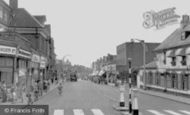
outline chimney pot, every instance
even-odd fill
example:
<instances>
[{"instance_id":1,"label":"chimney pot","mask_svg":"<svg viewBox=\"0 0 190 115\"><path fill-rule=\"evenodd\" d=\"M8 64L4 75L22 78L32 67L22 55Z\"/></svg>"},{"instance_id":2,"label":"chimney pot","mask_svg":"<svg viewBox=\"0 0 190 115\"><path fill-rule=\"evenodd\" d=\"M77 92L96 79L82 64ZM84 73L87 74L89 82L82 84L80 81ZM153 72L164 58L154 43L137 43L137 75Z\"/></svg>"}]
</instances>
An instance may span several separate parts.
<instances>
[{"instance_id":1,"label":"chimney pot","mask_svg":"<svg viewBox=\"0 0 190 115\"><path fill-rule=\"evenodd\" d=\"M189 24L189 16L187 15L183 15L182 18L181 22L181 26L184 28L185 27Z\"/></svg>"}]
</instances>

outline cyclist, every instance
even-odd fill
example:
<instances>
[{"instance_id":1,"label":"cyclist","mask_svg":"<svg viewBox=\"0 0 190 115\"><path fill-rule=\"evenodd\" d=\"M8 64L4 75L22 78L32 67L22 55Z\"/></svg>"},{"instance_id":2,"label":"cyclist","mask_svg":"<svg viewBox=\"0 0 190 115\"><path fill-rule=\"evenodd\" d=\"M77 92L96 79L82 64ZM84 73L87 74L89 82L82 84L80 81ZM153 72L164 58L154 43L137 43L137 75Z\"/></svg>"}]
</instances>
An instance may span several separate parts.
<instances>
[{"instance_id":1,"label":"cyclist","mask_svg":"<svg viewBox=\"0 0 190 115\"><path fill-rule=\"evenodd\" d=\"M62 83L59 83L58 88L57 86L59 95L62 95L62 90L63 88Z\"/></svg>"}]
</instances>

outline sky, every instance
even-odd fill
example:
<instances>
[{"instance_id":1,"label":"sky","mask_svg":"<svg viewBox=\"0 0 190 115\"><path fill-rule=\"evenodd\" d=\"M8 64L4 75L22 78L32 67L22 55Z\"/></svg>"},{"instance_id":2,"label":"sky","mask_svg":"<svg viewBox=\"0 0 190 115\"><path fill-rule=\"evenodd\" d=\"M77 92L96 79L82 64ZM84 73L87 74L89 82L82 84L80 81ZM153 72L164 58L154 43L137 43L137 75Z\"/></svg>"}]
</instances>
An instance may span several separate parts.
<instances>
[{"instance_id":1,"label":"sky","mask_svg":"<svg viewBox=\"0 0 190 115\"><path fill-rule=\"evenodd\" d=\"M179 22L178 24L170 25L158 30L154 27L149 29L145 29L142 25L143 21L144 21L143 16L144 13L152 10L156 12L169 8L176 7L175 13L181 16L185 14L190 14L189 0L123 0L19 0L19 8L24 8L33 15L46 15L47 20L46 24L51 24L52 30L51 34L54 39L55 45L55 52L58 59L62 59L64 57L72 62L72 64L78 64L90 67L91 63L101 57L105 56L109 53L112 54L116 54L116 47L121 44L125 42L129 42L131 38L135 38L143 40L146 42L162 42L168 36L177 28L179 27ZM179 21L182 19L180 17ZM5 0L6 2L9 0Z\"/></svg>"}]
</instances>

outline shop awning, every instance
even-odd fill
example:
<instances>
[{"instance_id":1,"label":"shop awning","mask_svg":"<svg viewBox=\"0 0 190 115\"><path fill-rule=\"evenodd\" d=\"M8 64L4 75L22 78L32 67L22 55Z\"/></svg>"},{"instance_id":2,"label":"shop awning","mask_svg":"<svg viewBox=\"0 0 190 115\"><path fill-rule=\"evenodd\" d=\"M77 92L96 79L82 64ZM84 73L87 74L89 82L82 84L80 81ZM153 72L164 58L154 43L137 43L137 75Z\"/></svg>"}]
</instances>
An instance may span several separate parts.
<instances>
[{"instance_id":1,"label":"shop awning","mask_svg":"<svg viewBox=\"0 0 190 115\"><path fill-rule=\"evenodd\" d=\"M179 56L185 56L186 54L186 48L182 48L184 49L180 50L178 54L175 55Z\"/></svg>"},{"instance_id":2,"label":"shop awning","mask_svg":"<svg viewBox=\"0 0 190 115\"><path fill-rule=\"evenodd\" d=\"M175 50L173 50L169 53L168 57L175 57L176 55L175 54Z\"/></svg>"}]
</instances>

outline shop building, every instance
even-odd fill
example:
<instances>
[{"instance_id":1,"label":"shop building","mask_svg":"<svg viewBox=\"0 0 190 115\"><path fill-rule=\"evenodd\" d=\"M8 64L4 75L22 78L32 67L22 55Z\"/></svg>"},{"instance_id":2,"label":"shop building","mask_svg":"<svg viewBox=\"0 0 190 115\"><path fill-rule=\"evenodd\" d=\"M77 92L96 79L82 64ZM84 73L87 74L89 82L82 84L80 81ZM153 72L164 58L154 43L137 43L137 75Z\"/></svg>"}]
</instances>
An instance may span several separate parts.
<instances>
[{"instance_id":1,"label":"shop building","mask_svg":"<svg viewBox=\"0 0 190 115\"><path fill-rule=\"evenodd\" d=\"M144 83L147 87L151 88L158 89L170 92L182 94L190 94L190 54L190 26L190 22L189 17L188 15L184 15L179 28L178 28L169 36L155 49L156 53L156 68L158 68L153 71L147 70L146 80L147 79Z\"/></svg>"},{"instance_id":2,"label":"shop building","mask_svg":"<svg viewBox=\"0 0 190 115\"><path fill-rule=\"evenodd\" d=\"M0 59L1 63L0 70L0 81L5 81L5 82L7 85L8 86L16 85L22 87L22 86L26 86L27 83L26 83L28 76L29 69L31 57L30 43L22 36L17 33L1 32L0 35Z\"/></svg>"},{"instance_id":3,"label":"shop building","mask_svg":"<svg viewBox=\"0 0 190 115\"><path fill-rule=\"evenodd\" d=\"M28 11L23 8L18 8L18 0L10 0L8 6L4 1L0 1L0 25L3 29L0 33L0 59L1 57L0 64L0 81L6 81L6 84L12 86L10 85L27 86L32 85L34 81L43 81L44 79L48 79L47 74L51 73L50 72L50 65L52 70L54 69L56 54L55 56L53 39L51 36L51 26L46 24L45 25L46 20L46 16L42 15L38 16L32 16Z\"/></svg>"}]
</instances>

